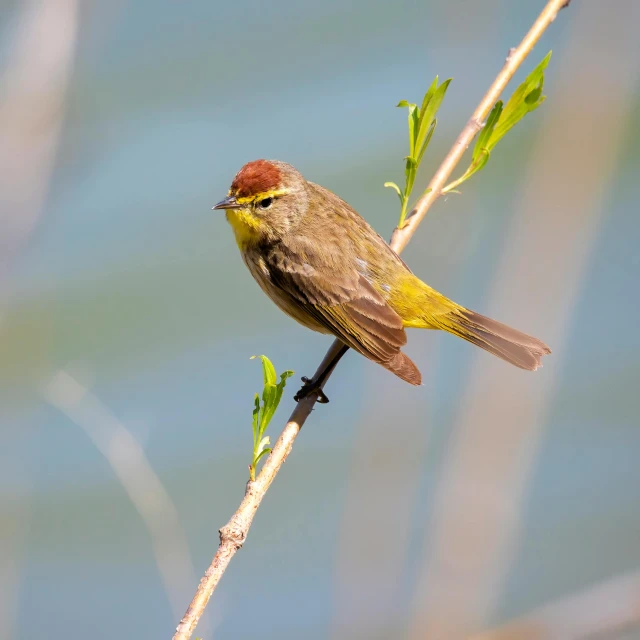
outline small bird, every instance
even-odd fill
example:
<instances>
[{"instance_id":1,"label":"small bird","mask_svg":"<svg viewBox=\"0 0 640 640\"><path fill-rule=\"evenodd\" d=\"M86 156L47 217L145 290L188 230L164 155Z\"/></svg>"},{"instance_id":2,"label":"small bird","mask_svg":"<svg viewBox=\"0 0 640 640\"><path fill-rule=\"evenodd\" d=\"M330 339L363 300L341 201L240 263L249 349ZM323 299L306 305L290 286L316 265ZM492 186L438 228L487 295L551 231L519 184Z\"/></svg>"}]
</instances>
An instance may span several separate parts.
<instances>
[{"instance_id":1,"label":"small bird","mask_svg":"<svg viewBox=\"0 0 640 640\"><path fill-rule=\"evenodd\" d=\"M305 179L293 166L279 161L259 159L245 164L234 178L227 196L212 208L225 210L243 259L258 284L280 309L309 329L336 336L345 346L326 369L314 379L302 378L306 385L295 395L297 400L313 392L321 403L328 401L321 388L326 376L349 347L382 366L412 385L421 385L422 377L416 365L400 350L407 343L406 328L440 329L459 337L522 369L534 370L541 366L541 357L552 352L548 346L539 340L461 306L439 293L415 276L399 256L354 209L332 192Z\"/></svg>"}]
</instances>

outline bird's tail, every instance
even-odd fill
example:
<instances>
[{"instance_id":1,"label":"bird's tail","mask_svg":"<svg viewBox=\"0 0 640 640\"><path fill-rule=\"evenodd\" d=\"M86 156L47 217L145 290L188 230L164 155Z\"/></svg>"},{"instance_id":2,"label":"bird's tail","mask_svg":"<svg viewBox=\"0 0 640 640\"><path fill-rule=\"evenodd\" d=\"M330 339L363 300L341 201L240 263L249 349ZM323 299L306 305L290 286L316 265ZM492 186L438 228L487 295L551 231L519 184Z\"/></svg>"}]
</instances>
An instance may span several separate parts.
<instances>
[{"instance_id":1,"label":"bird's tail","mask_svg":"<svg viewBox=\"0 0 640 640\"><path fill-rule=\"evenodd\" d=\"M539 339L530 336L494 320L474 312L459 307L444 317L439 327L472 343L506 361L520 368L528 370L535 370L541 366L541 357L551 353L551 349Z\"/></svg>"},{"instance_id":2,"label":"bird's tail","mask_svg":"<svg viewBox=\"0 0 640 640\"><path fill-rule=\"evenodd\" d=\"M422 385L422 377L420 371L410 358L405 354L399 351L390 361L380 363L386 368L405 381L413 385Z\"/></svg>"}]
</instances>

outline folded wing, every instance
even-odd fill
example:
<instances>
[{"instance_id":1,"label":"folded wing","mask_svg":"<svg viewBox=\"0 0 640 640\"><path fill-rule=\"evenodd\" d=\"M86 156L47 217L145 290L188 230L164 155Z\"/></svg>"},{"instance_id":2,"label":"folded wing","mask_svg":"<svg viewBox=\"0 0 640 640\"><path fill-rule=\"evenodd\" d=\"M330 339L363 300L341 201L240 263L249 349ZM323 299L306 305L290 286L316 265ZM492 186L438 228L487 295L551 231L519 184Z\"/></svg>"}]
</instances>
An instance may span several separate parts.
<instances>
[{"instance_id":1,"label":"folded wing","mask_svg":"<svg viewBox=\"0 0 640 640\"><path fill-rule=\"evenodd\" d=\"M290 253L284 254L280 248L270 251L266 260L272 283L298 307L298 311L304 312L351 348L391 371L404 380L415 385L421 384L421 374L413 362L399 350L407 341L402 319L375 290L365 277L354 268L345 267L344 261L334 261L322 254L309 260ZM324 264L317 263L324 258Z\"/></svg>"}]
</instances>

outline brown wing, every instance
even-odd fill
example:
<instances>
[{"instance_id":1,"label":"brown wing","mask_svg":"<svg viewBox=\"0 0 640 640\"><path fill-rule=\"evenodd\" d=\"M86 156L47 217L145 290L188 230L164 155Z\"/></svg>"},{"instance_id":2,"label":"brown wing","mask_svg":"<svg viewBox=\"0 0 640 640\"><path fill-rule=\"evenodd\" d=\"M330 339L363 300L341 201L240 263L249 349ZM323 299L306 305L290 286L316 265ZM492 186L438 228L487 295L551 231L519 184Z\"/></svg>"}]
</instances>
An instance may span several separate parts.
<instances>
[{"instance_id":1,"label":"brown wing","mask_svg":"<svg viewBox=\"0 0 640 640\"><path fill-rule=\"evenodd\" d=\"M380 364L411 384L421 384L421 376L416 366L400 349L407 341L402 319L375 290L364 276L335 256L330 256L325 248L319 252L317 246L315 252L304 252L305 260L300 256L278 248L267 254L266 264L270 272L271 282L298 307L346 344L368 358Z\"/></svg>"}]
</instances>

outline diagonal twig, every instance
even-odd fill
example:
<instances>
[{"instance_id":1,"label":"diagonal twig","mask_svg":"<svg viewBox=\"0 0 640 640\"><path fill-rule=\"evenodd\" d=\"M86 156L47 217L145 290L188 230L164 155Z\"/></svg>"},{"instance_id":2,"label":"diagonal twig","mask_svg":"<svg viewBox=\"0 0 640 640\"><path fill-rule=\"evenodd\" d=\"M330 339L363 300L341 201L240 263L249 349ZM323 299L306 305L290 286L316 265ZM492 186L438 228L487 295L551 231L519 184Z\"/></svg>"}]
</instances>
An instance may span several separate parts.
<instances>
[{"instance_id":1,"label":"diagonal twig","mask_svg":"<svg viewBox=\"0 0 640 640\"><path fill-rule=\"evenodd\" d=\"M195 595L177 628L172 640L189 640L214 590L232 558L244 542L256 512L265 494L291 450L296 437L309 415L317 399L317 394L311 394L298 403L279 437L255 482L248 482L245 495L238 509L227 524L220 529L220 542L217 553L199 584ZM521 65L545 31L555 19L559 11L568 4L568 0L549 0L520 44L510 51L503 67L477 107L428 185L429 190L417 203L401 229L396 228L389 243L398 254L404 249L429 209L439 197L454 169L481 128L491 109L516 71ZM321 373L342 347L342 343L337 339L331 346L318 369L317 374Z\"/></svg>"}]
</instances>

